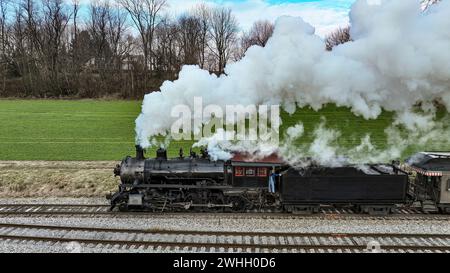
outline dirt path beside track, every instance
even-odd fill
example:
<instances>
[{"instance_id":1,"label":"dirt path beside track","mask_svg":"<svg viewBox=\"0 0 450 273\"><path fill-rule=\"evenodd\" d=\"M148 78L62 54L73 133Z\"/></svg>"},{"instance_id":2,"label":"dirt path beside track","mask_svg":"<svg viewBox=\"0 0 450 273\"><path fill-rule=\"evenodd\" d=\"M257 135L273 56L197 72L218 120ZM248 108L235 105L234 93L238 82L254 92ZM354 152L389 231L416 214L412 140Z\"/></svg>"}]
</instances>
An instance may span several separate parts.
<instances>
[{"instance_id":1,"label":"dirt path beside track","mask_svg":"<svg viewBox=\"0 0 450 273\"><path fill-rule=\"evenodd\" d=\"M58 162L40 161L0 161L0 197L61 197L104 197L107 193L115 190L120 180L114 177L113 172L113 168L118 162L107 161L91 162L74 162L62 161Z\"/></svg>"}]
</instances>

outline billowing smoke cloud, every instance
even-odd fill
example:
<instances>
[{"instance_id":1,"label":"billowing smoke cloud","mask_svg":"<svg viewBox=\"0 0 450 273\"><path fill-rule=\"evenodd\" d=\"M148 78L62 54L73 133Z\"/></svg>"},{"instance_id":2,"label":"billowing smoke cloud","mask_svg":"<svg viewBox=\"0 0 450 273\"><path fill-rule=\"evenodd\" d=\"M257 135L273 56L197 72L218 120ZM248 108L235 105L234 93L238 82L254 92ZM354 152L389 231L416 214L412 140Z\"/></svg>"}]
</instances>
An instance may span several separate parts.
<instances>
[{"instance_id":1,"label":"billowing smoke cloud","mask_svg":"<svg viewBox=\"0 0 450 273\"><path fill-rule=\"evenodd\" d=\"M352 42L338 46L331 52L325 51L324 41L314 34L315 29L300 18L282 17L277 20L274 34L265 48L255 46L249 49L241 61L227 66L225 75L218 77L194 66L184 66L177 81L163 83L160 92L151 93L145 97L141 114L136 122L137 142L144 147L151 146L156 135L166 135L174 121L170 110L176 105L187 105L193 107L195 97L202 97L204 104L214 104L224 107L228 105L282 105L287 112L292 113L299 107L309 106L317 110L330 103L349 108L356 115L375 120L384 110L396 112L395 123L386 132L391 140L400 142L391 144L399 151L379 151L371 145L369 135L363 139L361 145L346 153L364 151L369 154L378 154L378 159L399 154L405 137L394 138L396 125L402 125L412 132L420 133L419 138L424 136L423 131L433 129L447 135L432 135L438 139L450 139L448 132L435 123L436 101L443 105L450 111L450 1L443 1L425 12L421 11L419 1L405 0L385 0L375 1L359 0L353 5L350 14ZM316 140L308 149L311 154L324 157L324 162L339 156L342 151L338 149L324 149L339 133L325 134L319 126ZM202 140L203 144L209 144L208 140ZM420 112L415 108L420 104ZM211 146L219 147L219 142Z\"/></svg>"},{"instance_id":2,"label":"billowing smoke cloud","mask_svg":"<svg viewBox=\"0 0 450 273\"><path fill-rule=\"evenodd\" d=\"M224 140L223 135L231 134L232 136L235 132L229 132L219 129L216 134L210 137L206 137L202 139L193 146L196 147L206 147L211 159L216 161L219 160L228 160L233 157L233 153L237 153L248 154L249 158L258 159L278 153L282 153L278 145L274 145L269 142L259 141L230 141ZM297 127L292 130L300 130ZM286 141L284 145L287 145L288 141ZM298 131L294 132L298 134Z\"/></svg>"},{"instance_id":3,"label":"billowing smoke cloud","mask_svg":"<svg viewBox=\"0 0 450 273\"><path fill-rule=\"evenodd\" d=\"M340 166L347 164L384 163L388 163L392 160L401 159L405 152L412 149L426 147L431 150L437 150L442 146L450 147L450 128L448 123L433 121L426 125L426 129L406 130L394 124L385 129L386 141L386 148L378 148L372 142L371 136L368 134L363 137L358 145L350 148L345 146L339 145L338 141L342 134L338 130L327 127L327 121L323 119L316 127L313 132L313 142L300 145L295 145L292 138L288 137L281 147L277 151L284 155L286 160L292 164L301 167L305 167L312 164L320 164L333 167ZM446 115L442 120L450 121L450 115ZM292 147L298 147L294 150Z\"/></svg>"}]
</instances>

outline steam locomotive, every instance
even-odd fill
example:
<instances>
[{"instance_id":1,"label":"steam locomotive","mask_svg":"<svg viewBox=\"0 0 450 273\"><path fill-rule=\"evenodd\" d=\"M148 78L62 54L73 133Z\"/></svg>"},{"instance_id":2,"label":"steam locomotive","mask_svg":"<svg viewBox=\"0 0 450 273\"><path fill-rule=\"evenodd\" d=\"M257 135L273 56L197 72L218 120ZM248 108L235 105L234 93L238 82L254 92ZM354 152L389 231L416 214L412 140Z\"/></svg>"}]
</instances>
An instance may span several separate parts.
<instances>
[{"instance_id":1,"label":"steam locomotive","mask_svg":"<svg viewBox=\"0 0 450 273\"><path fill-rule=\"evenodd\" d=\"M418 206L427 212L435 212L450 213L450 153L420 153L403 165L397 163L333 168L316 166L301 168L291 166L275 155L260 159L255 159L247 155L239 154L227 161L212 161L204 149L199 156L191 151L189 156L184 156L182 149L178 158L169 159L166 150L162 149L157 150L156 158L146 160L144 151L140 146L136 146L136 157L126 157L115 169L114 174L122 179L117 192L108 196L111 203L111 210L117 208L122 211L176 212L185 211L212 212L244 212L263 211L297 213L317 213L321 206L350 207L362 213L389 215L397 207Z\"/></svg>"}]
</instances>

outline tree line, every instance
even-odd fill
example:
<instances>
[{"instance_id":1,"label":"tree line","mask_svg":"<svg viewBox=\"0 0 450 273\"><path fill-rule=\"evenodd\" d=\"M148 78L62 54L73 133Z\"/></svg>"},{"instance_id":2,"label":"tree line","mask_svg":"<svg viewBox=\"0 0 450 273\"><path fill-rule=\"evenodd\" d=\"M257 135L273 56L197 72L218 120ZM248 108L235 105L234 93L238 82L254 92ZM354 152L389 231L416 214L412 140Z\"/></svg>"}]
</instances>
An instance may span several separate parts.
<instances>
[{"instance_id":1,"label":"tree line","mask_svg":"<svg viewBox=\"0 0 450 273\"><path fill-rule=\"evenodd\" d=\"M239 60L249 46L256 45L264 46L272 34L274 25L267 21L259 21L247 32L240 32L237 20L230 9L222 7L212 7L201 3L191 10L180 15L172 16L166 0L99 0L90 3L88 7L82 6L78 0L74 0L70 3L66 0L0 0L0 97L63 98L96 98L100 97L139 98L149 91L157 90L163 81L176 79L181 68L185 64L196 65L213 73L222 74L227 63Z\"/></svg>"}]
</instances>

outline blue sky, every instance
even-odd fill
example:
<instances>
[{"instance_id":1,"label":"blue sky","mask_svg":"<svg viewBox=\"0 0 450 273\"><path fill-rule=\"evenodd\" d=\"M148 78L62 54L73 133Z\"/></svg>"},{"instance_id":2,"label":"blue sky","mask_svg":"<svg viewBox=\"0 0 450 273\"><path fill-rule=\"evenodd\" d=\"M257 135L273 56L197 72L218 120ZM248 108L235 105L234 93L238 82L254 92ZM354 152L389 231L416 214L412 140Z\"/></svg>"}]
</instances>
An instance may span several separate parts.
<instances>
[{"instance_id":1,"label":"blue sky","mask_svg":"<svg viewBox=\"0 0 450 273\"><path fill-rule=\"evenodd\" d=\"M202 1L196 0L168 0L170 7L176 14L190 9L197 4L201 2L209 3L212 5L222 5L232 8L240 24L242 29L248 29L254 21L262 19L267 19L271 21L275 21L279 17L284 15L299 16L309 23L316 27L316 30L319 35L324 36L338 26L344 26L348 24L348 13L352 4L356 0L263 0L206 0Z\"/></svg>"},{"instance_id":2,"label":"blue sky","mask_svg":"<svg viewBox=\"0 0 450 273\"><path fill-rule=\"evenodd\" d=\"M170 8L169 9L174 16L190 10L198 4L203 2L215 6L223 6L230 7L238 19L241 29L248 30L255 21L263 19L274 21L279 17L284 15L299 16L316 28L316 33L323 37L324 36L339 26L344 26L348 25L348 13L352 4L356 0L167 0ZM99 1L97 0L81 0L82 4L86 4L92 1ZM115 0L109 0L111 3ZM65 0L69 2L72 0Z\"/></svg>"},{"instance_id":3,"label":"blue sky","mask_svg":"<svg viewBox=\"0 0 450 273\"><path fill-rule=\"evenodd\" d=\"M291 3L300 3L315 4L319 4L328 7L345 7L349 8L354 1L354 0L303 0L267 0L270 4ZM237 1L243 1L241 0L234 0Z\"/></svg>"}]
</instances>

